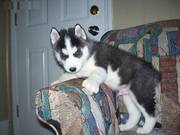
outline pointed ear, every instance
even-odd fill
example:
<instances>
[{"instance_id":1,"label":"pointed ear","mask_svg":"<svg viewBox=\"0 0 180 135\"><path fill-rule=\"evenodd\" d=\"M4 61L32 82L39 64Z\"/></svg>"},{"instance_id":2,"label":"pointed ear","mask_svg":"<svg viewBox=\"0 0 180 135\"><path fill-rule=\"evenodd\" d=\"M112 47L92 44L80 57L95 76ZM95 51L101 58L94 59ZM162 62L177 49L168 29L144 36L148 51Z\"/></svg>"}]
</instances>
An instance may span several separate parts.
<instances>
[{"instance_id":1,"label":"pointed ear","mask_svg":"<svg viewBox=\"0 0 180 135\"><path fill-rule=\"evenodd\" d=\"M60 36L57 30L55 29L57 28L52 28L51 31L50 35L51 43L54 45L60 38Z\"/></svg>"},{"instance_id":2,"label":"pointed ear","mask_svg":"<svg viewBox=\"0 0 180 135\"><path fill-rule=\"evenodd\" d=\"M87 39L87 36L85 31L80 24L76 24L75 27L75 34L76 36L85 40Z\"/></svg>"}]
</instances>

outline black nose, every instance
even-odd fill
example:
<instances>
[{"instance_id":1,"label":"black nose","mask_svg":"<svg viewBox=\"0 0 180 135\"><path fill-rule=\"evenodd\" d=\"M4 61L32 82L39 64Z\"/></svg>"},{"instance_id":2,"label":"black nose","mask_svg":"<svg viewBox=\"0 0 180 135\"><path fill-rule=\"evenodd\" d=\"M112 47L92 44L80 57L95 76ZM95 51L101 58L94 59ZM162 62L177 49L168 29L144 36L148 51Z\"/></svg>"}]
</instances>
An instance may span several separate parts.
<instances>
[{"instance_id":1,"label":"black nose","mask_svg":"<svg viewBox=\"0 0 180 135\"><path fill-rule=\"evenodd\" d=\"M69 69L71 72L75 72L76 71L76 67L72 67Z\"/></svg>"}]
</instances>

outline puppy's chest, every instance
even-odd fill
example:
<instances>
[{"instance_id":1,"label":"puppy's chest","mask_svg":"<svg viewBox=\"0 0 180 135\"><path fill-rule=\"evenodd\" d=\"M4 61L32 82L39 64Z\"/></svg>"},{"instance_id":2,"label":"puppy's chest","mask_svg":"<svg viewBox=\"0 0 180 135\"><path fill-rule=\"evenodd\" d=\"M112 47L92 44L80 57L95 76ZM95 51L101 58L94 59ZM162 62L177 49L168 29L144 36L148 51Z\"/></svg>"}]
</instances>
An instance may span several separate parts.
<instances>
[{"instance_id":1,"label":"puppy's chest","mask_svg":"<svg viewBox=\"0 0 180 135\"><path fill-rule=\"evenodd\" d=\"M81 76L83 76L87 77L98 67L95 65L96 61L94 58L94 56L91 56L85 63L82 68L80 72L78 74Z\"/></svg>"},{"instance_id":2,"label":"puppy's chest","mask_svg":"<svg viewBox=\"0 0 180 135\"><path fill-rule=\"evenodd\" d=\"M115 70L112 69L111 65L108 65L107 72L107 76L105 82L110 88L114 90L118 90L121 83L121 78L122 80L121 76L119 76L118 72L119 74L119 68Z\"/></svg>"},{"instance_id":3,"label":"puppy's chest","mask_svg":"<svg viewBox=\"0 0 180 135\"><path fill-rule=\"evenodd\" d=\"M108 65L107 69L107 73L104 83L106 83L111 89L116 90L118 89L121 82L121 78L118 73L119 72L119 68L115 70L112 69L111 65ZM78 74L78 76L88 77L95 71L97 67L99 68L99 66L97 66L95 65L96 61L94 58L94 56L92 56L84 65L82 69ZM102 66L101 68L103 68Z\"/></svg>"}]
</instances>

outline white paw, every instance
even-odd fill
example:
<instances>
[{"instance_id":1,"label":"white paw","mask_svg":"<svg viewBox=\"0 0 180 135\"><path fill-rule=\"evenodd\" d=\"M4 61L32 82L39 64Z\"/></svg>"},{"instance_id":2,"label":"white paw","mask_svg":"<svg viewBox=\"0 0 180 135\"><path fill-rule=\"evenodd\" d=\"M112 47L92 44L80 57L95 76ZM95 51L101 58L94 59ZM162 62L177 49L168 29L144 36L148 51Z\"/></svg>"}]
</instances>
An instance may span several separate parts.
<instances>
[{"instance_id":1,"label":"white paw","mask_svg":"<svg viewBox=\"0 0 180 135\"><path fill-rule=\"evenodd\" d=\"M148 134L150 131L142 127L140 127L135 131L139 134Z\"/></svg>"},{"instance_id":2,"label":"white paw","mask_svg":"<svg viewBox=\"0 0 180 135\"><path fill-rule=\"evenodd\" d=\"M89 91L93 93L98 93L99 91L99 85L96 81L89 79L87 79L83 81L82 86Z\"/></svg>"},{"instance_id":3,"label":"white paw","mask_svg":"<svg viewBox=\"0 0 180 135\"><path fill-rule=\"evenodd\" d=\"M120 124L119 127L120 132L121 131L125 131L129 130L129 126L128 128L127 124Z\"/></svg>"}]
</instances>

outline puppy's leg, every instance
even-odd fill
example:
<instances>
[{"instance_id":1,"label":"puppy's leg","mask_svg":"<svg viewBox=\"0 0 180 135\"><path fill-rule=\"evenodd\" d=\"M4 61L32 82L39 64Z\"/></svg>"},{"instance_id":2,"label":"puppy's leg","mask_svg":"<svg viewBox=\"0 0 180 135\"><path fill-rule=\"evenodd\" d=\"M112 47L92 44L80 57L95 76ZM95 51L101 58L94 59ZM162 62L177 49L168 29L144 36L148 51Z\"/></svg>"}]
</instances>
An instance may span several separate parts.
<instances>
[{"instance_id":1,"label":"puppy's leg","mask_svg":"<svg viewBox=\"0 0 180 135\"><path fill-rule=\"evenodd\" d=\"M107 75L106 70L100 67L97 67L90 75L87 79L83 81L82 86L86 88L88 90L93 93L98 93L99 89L99 87L105 80Z\"/></svg>"},{"instance_id":2,"label":"puppy's leg","mask_svg":"<svg viewBox=\"0 0 180 135\"><path fill-rule=\"evenodd\" d=\"M122 124L119 125L120 131L125 131L133 128L134 127L135 127L139 120L141 115L140 111L138 109L131 99L130 95L129 94L127 95L123 95L123 97L124 103L128 111L129 117L128 121L126 122L128 123Z\"/></svg>"},{"instance_id":3,"label":"puppy's leg","mask_svg":"<svg viewBox=\"0 0 180 135\"><path fill-rule=\"evenodd\" d=\"M145 123L144 123L143 127L139 127L137 130L137 133L140 134L146 134L150 132L151 132L154 127L156 122L156 118L150 115L142 105L140 104L139 103L135 97L135 95L131 92L130 91L131 98L133 102L134 104L135 102L135 104L139 110L143 115L145 119ZM151 100L153 103L154 98L153 100L153 96ZM150 96L149 99L146 100L150 100Z\"/></svg>"},{"instance_id":4,"label":"puppy's leg","mask_svg":"<svg viewBox=\"0 0 180 135\"><path fill-rule=\"evenodd\" d=\"M138 107L141 111L145 119L145 123L144 123L143 127L139 127L137 130L137 133L140 134L146 134L150 133L153 129L156 123L156 118L152 116L149 115L141 105L138 105Z\"/></svg>"}]
</instances>

